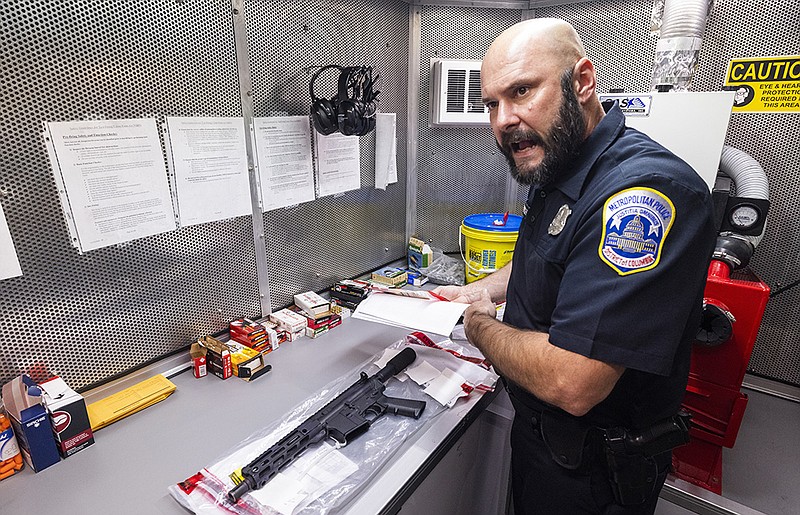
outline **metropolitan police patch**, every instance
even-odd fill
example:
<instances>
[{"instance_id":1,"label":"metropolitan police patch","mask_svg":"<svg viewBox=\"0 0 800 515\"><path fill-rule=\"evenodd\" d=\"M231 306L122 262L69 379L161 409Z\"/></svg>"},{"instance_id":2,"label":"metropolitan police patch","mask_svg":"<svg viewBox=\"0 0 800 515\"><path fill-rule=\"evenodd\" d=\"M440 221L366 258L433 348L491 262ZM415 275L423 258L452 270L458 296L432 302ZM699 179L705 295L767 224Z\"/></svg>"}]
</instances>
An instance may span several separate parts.
<instances>
[{"instance_id":1,"label":"metropolitan police patch","mask_svg":"<svg viewBox=\"0 0 800 515\"><path fill-rule=\"evenodd\" d=\"M663 244L674 220L675 208L670 199L659 191L648 188L631 188L617 193L606 200L603 210L603 231L599 248L599 257L621 276L654 268L658 264Z\"/></svg>"}]
</instances>

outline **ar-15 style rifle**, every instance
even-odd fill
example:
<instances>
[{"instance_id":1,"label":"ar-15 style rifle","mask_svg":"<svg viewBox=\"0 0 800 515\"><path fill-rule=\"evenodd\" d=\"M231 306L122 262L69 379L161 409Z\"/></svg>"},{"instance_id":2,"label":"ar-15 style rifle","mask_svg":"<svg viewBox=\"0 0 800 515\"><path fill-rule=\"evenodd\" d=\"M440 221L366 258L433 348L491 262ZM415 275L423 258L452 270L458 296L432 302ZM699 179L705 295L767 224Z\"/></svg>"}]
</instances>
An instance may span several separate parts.
<instances>
[{"instance_id":1,"label":"ar-15 style rifle","mask_svg":"<svg viewBox=\"0 0 800 515\"><path fill-rule=\"evenodd\" d=\"M386 366L369 378L364 371L356 382L242 469L233 472L230 476L236 485L227 495L228 500L235 504L246 492L262 488L269 480L311 446L329 437L342 446L367 430L373 422L387 412L398 415L419 418L426 405L425 401L394 398L383 395L385 383L389 378L403 370L416 359L416 354L412 348L405 348L388 362Z\"/></svg>"}]
</instances>

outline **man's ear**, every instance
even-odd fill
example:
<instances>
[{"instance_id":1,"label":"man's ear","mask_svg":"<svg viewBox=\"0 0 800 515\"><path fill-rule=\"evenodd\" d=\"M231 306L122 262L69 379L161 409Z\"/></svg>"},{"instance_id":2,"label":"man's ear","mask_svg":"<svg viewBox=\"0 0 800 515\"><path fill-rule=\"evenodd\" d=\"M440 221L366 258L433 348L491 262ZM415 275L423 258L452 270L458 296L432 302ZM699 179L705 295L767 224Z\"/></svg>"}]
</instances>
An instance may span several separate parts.
<instances>
[{"instance_id":1,"label":"man's ear","mask_svg":"<svg viewBox=\"0 0 800 515\"><path fill-rule=\"evenodd\" d=\"M573 82L575 89L576 97L582 105L590 98L594 97L596 89L596 72L594 66L588 58L582 57L575 65L573 71Z\"/></svg>"}]
</instances>

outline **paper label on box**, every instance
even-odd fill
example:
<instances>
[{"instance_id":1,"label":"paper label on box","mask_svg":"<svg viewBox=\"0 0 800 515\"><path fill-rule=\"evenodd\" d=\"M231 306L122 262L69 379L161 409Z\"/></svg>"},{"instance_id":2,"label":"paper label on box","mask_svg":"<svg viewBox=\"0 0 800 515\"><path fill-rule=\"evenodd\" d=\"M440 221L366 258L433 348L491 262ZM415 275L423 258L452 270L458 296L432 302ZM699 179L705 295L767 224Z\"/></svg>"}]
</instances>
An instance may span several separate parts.
<instances>
[{"instance_id":1,"label":"paper label on box","mask_svg":"<svg viewBox=\"0 0 800 515\"><path fill-rule=\"evenodd\" d=\"M49 408L56 404L54 401L58 401L76 394L66 383L64 380L59 377L55 377L39 384L39 386L45 391L45 403Z\"/></svg>"},{"instance_id":2,"label":"paper label on box","mask_svg":"<svg viewBox=\"0 0 800 515\"><path fill-rule=\"evenodd\" d=\"M193 358L193 367L194 377L199 378L203 377L207 375L207 371L206 358L204 355L203 357Z\"/></svg>"}]
</instances>

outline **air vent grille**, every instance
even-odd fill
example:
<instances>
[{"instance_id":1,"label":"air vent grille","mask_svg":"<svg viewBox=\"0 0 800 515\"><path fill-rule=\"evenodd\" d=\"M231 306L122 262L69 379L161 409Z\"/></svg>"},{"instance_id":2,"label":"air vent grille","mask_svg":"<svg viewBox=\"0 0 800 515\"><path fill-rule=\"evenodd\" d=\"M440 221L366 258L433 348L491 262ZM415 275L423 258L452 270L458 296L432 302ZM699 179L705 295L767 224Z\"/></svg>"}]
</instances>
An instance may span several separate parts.
<instances>
[{"instance_id":1,"label":"air vent grille","mask_svg":"<svg viewBox=\"0 0 800 515\"><path fill-rule=\"evenodd\" d=\"M464 98L466 78L466 70L448 70L447 89L447 113L460 113L464 111Z\"/></svg>"},{"instance_id":2,"label":"air vent grille","mask_svg":"<svg viewBox=\"0 0 800 515\"><path fill-rule=\"evenodd\" d=\"M482 100L481 86L480 79L481 79L480 70L472 70L470 74L468 96L468 113L484 113L486 110Z\"/></svg>"},{"instance_id":3,"label":"air vent grille","mask_svg":"<svg viewBox=\"0 0 800 515\"><path fill-rule=\"evenodd\" d=\"M433 81L431 126L489 126L488 112L483 104L482 99L480 79L481 60L448 59L435 61L433 65Z\"/></svg>"}]
</instances>

